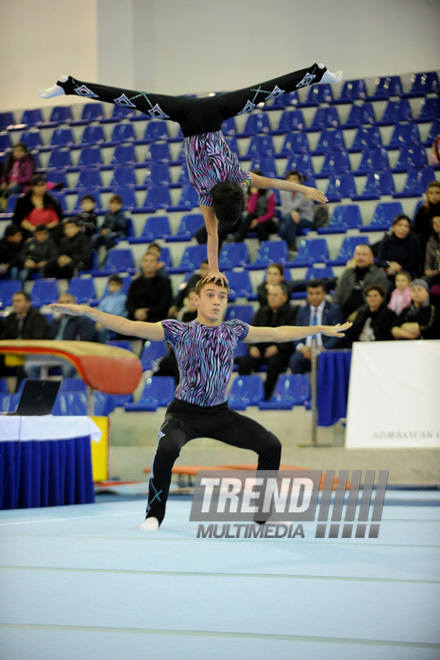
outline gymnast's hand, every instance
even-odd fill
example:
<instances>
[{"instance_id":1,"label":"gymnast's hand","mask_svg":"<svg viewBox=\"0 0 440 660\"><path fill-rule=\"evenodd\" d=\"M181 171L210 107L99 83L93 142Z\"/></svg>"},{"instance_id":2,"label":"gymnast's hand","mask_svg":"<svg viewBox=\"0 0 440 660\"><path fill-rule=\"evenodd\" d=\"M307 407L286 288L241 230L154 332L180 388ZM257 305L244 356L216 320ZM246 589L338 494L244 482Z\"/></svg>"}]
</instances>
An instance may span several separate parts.
<instances>
[{"instance_id":1,"label":"gymnast's hand","mask_svg":"<svg viewBox=\"0 0 440 660\"><path fill-rule=\"evenodd\" d=\"M228 287L228 283L226 277L218 271L212 271L208 273L208 274L204 279L204 281L209 282L211 282L219 286Z\"/></svg>"},{"instance_id":2,"label":"gymnast's hand","mask_svg":"<svg viewBox=\"0 0 440 660\"><path fill-rule=\"evenodd\" d=\"M326 197L322 192L315 188L306 186L303 186L303 193L307 200L312 201L316 201L321 203L325 203L328 201Z\"/></svg>"},{"instance_id":3,"label":"gymnast's hand","mask_svg":"<svg viewBox=\"0 0 440 660\"><path fill-rule=\"evenodd\" d=\"M65 304L53 303L48 306L52 308L56 311L73 316L80 316L85 314L88 308L86 305L70 304Z\"/></svg>"},{"instance_id":4,"label":"gymnast's hand","mask_svg":"<svg viewBox=\"0 0 440 660\"><path fill-rule=\"evenodd\" d=\"M334 326L328 326L324 325L321 329L321 333L328 336L332 336L341 338L345 336L345 331L349 329L353 324L350 322L346 322L342 324L339 323Z\"/></svg>"}]
</instances>

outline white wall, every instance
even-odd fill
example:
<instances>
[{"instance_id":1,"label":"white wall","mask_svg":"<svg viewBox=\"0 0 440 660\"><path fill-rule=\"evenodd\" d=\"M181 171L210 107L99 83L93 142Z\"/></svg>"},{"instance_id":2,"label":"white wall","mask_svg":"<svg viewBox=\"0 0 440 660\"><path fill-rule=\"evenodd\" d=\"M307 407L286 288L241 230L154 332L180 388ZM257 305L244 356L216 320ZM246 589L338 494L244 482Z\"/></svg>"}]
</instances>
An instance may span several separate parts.
<instances>
[{"instance_id":1,"label":"white wall","mask_svg":"<svg viewBox=\"0 0 440 660\"><path fill-rule=\"evenodd\" d=\"M204 0L44 0L34 3L29 0L0 0L0 52L3 65L0 73L1 109L9 109L39 106L40 100L35 93L36 88L49 86L62 73L72 73L80 79L175 94L231 89L260 81L315 62L324 62L332 69L343 68L345 79L437 69L440 61L440 0Z\"/></svg>"}]
</instances>

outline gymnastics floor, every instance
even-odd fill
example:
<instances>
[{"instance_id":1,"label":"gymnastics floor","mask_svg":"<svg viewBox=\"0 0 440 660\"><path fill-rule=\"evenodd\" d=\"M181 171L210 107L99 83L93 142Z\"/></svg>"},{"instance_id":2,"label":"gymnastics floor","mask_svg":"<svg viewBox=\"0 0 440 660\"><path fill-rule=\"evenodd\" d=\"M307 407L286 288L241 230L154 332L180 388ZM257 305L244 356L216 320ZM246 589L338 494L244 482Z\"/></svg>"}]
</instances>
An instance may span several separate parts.
<instances>
[{"instance_id":1,"label":"gymnastics floor","mask_svg":"<svg viewBox=\"0 0 440 660\"><path fill-rule=\"evenodd\" d=\"M137 527L143 521L144 499L98 495L96 504L40 509L4 511L0 513L0 656L2 660L81 660L133 658L172 660L240 658L246 659L345 660L433 660L440 657L440 491L387 491L378 539L314 539L314 523L304 523L304 538L197 539L197 523L189 521L190 496L169 498L166 519L157 533L140 532Z\"/></svg>"}]
</instances>

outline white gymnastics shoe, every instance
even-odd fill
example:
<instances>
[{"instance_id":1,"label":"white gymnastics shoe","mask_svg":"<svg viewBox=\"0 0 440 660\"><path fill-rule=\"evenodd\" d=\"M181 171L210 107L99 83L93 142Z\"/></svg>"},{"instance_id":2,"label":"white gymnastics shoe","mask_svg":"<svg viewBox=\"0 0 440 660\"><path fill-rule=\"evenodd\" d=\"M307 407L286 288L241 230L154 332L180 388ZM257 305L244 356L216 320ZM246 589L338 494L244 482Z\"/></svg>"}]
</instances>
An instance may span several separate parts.
<instances>
[{"instance_id":1,"label":"white gymnastics shoe","mask_svg":"<svg viewBox=\"0 0 440 660\"><path fill-rule=\"evenodd\" d=\"M145 519L145 521L140 525L139 529L143 531L157 531L159 528L159 522L157 518L153 517L149 517Z\"/></svg>"}]
</instances>

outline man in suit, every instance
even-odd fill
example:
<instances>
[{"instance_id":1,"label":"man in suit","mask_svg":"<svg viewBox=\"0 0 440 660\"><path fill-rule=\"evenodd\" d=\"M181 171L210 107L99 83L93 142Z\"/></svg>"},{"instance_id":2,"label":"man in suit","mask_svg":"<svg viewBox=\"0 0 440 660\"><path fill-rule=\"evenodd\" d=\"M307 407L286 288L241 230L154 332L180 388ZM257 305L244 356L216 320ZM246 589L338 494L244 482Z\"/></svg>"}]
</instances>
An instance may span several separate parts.
<instances>
[{"instance_id":1,"label":"man in suit","mask_svg":"<svg viewBox=\"0 0 440 660\"><path fill-rule=\"evenodd\" d=\"M307 285L307 304L299 309L296 319L296 326L303 326L325 324L335 324L343 322L341 309L336 305L325 300L326 292L323 280L310 280ZM311 370L312 337L309 337L305 340L301 340L294 343L294 351L288 363L293 374L303 374ZM338 348L341 342L338 338L323 336L317 333L316 338L318 351Z\"/></svg>"}]
</instances>

